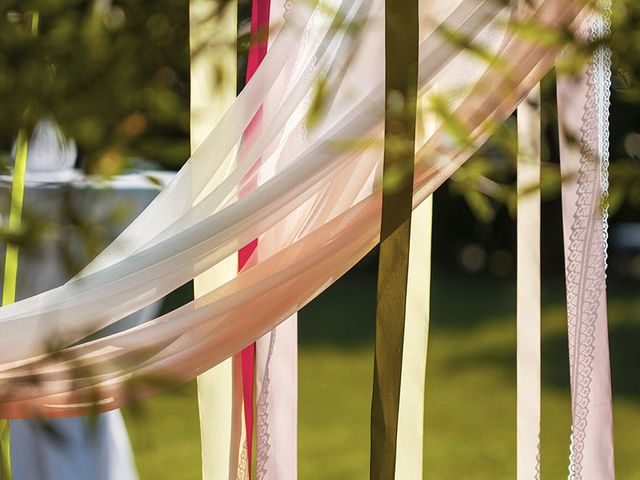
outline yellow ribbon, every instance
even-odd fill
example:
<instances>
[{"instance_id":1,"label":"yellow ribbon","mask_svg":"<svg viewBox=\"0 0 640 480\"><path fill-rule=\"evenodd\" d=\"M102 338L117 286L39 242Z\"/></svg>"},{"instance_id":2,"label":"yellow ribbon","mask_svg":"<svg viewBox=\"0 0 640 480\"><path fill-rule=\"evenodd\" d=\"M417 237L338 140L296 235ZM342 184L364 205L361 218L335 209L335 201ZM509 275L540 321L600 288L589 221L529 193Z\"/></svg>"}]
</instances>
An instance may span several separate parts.
<instances>
[{"instance_id":1,"label":"yellow ribbon","mask_svg":"<svg viewBox=\"0 0 640 480\"><path fill-rule=\"evenodd\" d=\"M12 182L9 221L9 231L16 234L20 231L24 197L25 181L28 147L27 133L22 129L18 135L15 162ZM8 305L15 302L18 264L19 244L7 242L6 250L2 297L2 306ZM2 480L12 480L10 443L10 431L8 419L1 419L0 424L0 471Z\"/></svg>"}]
</instances>

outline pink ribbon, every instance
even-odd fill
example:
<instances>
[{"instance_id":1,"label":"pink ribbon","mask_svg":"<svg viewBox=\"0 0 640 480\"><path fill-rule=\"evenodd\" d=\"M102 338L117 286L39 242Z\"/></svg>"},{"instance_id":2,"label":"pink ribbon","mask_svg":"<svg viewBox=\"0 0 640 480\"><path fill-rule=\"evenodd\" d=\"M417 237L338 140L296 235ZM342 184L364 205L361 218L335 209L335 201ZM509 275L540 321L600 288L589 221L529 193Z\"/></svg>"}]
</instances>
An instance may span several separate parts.
<instances>
[{"instance_id":1,"label":"pink ribbon","mask_svg":"<svg viewBox=\"0 0 640 480\"><path fill-rule=\"evenodd\" d=\"M612 406L606 300L605 247L601 201L601 158L606 155L603 126L608 113L599 100L597 62L592 62L586 71L575 77L560 77L558 81L558 116L560 128L560 156L563 179L562 192L569 340L570 373L572 404L572 435L570 459L570 480L611 480L615 478L614 465Z\"/></svg>"}]
</instances>

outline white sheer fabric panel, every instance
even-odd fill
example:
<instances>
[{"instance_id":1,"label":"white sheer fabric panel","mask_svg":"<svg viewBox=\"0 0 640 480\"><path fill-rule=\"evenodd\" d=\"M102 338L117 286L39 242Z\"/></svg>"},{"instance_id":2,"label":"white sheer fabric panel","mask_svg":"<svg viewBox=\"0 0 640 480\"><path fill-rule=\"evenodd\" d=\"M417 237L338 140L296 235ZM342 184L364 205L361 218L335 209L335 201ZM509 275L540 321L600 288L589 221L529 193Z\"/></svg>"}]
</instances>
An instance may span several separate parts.
<instances>
[{"instance_id":1,"label":"white sheer fabric panel","mask_svg":"<svg viewBox=\"0 0 640 480\"><path fill-rule=\"evenodd\" d=\"M100 409L112 409L134 397L150 395L161 387L149 377L171 383L184 381L216 364L265 333L308 302L355 263L377 242L379 222L379 185L383 108L383 54L382 1L331 1L311 11L302 3L290 12L289 19L254 78L174 182L117 243L108 249L81 277L56 290L0 310L2 380L12 380L0 409L5 416L29 416L37 406L50 416L70 416L98 397ZM516 37L504 28L511 12L506 7L484 0L441 1L421 46L421 94L426 94L433 81L446 88L451 113L476 142L473 146L457 141L443 121L420 149L416 169L416 206L460 165L498 122L510 114L523 96L554 63L558 50ZM64 342L72 341L147 304L215 264L258 235L265 239L278 229L269 249L261 249L257 265L199 300L144 325L122 333L64 350L55 360L38 363L29 357L45 352L52 335L64 333ZM262 104L265 127L223 182L208 194L202 194L210 177L233 150L249 120ZM294 132L305 127L307 107L303 100L315 91L318 78L325 79L330 104L320 123L308 132L306 141L296 145ZM534 13L536 19L549 27L571 24L583 7L579 1L545 0ZM501 58L499 69L474 55L454 48L441 27L465 33ZM260 156L274 174L259 176L257 189L240 199L231 200L246 173ZM362 29L344 30L345 21L333 26L332 5L338 5L340 19L357 20ZM74 369L80 363L93 374L81 376ZM38 372L39 383L26 381Z\"/></svg>"}]
</instances>

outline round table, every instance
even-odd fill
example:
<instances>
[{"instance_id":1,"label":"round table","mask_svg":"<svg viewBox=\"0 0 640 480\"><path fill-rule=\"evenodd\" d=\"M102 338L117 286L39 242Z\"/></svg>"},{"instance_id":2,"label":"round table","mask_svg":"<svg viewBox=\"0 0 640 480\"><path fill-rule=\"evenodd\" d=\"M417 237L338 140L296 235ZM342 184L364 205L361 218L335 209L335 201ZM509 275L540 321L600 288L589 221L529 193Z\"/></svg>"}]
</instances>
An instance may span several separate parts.
<instances>
[{"instance_id":1,"label":"round table","mask_svg":"<svg viewBox=\"0 0 640 480\"><path fill-rule=\"evenodd\" d=\"M174 176L174 172L148 171L116 176L108 179L86 177L77 170L55 173L28 173L25 188L23 222L35 227L34 233L35 241L20 247L16 293L18 301L63 284L124 229L153 199ZM120 410L116 410L90 419L85 417L47 420L47 424L34 420L14 420L10 422L13 476L17 480L132 480L138 477L126 429ZM161 306L159 301L111 326L103 332L114 331L141 323L155 316ZM0 176L0 214L6 223L8 218L11 177ZM5 243L0 246L0 268L4 271Z\"/></svg>"}]
</instances>

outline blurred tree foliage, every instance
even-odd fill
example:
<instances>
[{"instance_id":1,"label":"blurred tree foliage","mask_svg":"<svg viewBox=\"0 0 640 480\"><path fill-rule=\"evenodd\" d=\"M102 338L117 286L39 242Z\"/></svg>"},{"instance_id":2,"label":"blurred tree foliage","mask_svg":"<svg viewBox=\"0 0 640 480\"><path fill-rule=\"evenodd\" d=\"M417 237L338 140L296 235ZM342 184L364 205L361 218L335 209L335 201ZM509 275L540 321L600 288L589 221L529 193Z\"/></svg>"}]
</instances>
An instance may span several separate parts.
<instances>
[{"instance_id":1,"label":"blurred tree foliage","mask_svg":"<svg viewBox=\"0 0 640 480\"><path fill-rule=\"evenodd\" d=\"M611 13L612 33L610 38L590 44L577 40L568 32L549 32L534 25L521 24L516 27L521 35L534 36L542 41L555 43L566 47L565 55L557 68L542 81L543 159L541 192L545 200L559 197L561 180L558 162L558 137L555 85L556 75L569 75L581 69L592 53L603 41L607 41L612 51L612 102L610 122L611 157L610 162L610 188L607 205L615 220L640 221L640 28L640 3L636 0L614 0ZM452 195L464 198L477 218L486 222L493 221L500 210L505 208L514 216L516 203L515 182L515 163L517 143L516 126L514 121L509 121L499 127L487 145L450 179L449 188ZM451 37L458 43L475 52L473 41L464 42ZM481 51L476 51L477 55L492 61L492 57Z\"/></svg>"},{"instance_id":2,"label":"blurred tree foliage","mask_svg":"<svg viewBox=\"0 0 640 480\"><path fill-rule=\"evenodd\" d=\"M610 178L611 184L610 201L612 213L619 213L620 219L639 221L640 217L640 21L640 2L634 0L614 1L611 44L614 56L613 99L611 114L611 157Z\"/></svg>"},{"instance_id":3,"label":"blurred tree foliage","mask_svg":"<svg viewBox=\"0 0 640 480\"><path fill-rule=\"evenodd\" d=\"M32 128L40 118L53 116L66 134L77 140L88 171L117 172L129 156L138 156L154 160L167 167L178 168L188 157L189 108L188 93L189 65L188 0L168 0L148 2L136 0L2 0L0 11L0 114L4 121L0 123L0 150L8 151L18 128Z\"/></svg>"},{"instance_id":4,"label":"blurred tree foliage","mask_svg":"<svg viewBox=\"0 0 640 480\"><path fill-rule=\"evenodd\" d=\"M177 168L188 158L189 104L189 81L188 0L167 0L148 2L137 0L0 0L0 113L5 121L0 123L0 151L8 151L18 128L32 128L36 121L46 116L54 116L66 134L78 141L86 170L110 173L126 167L127 158L140 157L155 161L168 168ZM614 83L612 119L611 209L632 218L640 203L640 90L637 85L640 71L640 4L637 0L614 0L611 46L614 54ZM515 202L514 181L515 122L508 122L497 131L488 147L451 178L450 190L453 195L462 197L481 220L490 221L504 205L512 212ZM543 182L544 196L557 196L560 179L557 166L553 80L545 82L543 107L547 136ZM549 32L532 25L519 25L522 34L538 36L546 42L573 43L574 59L585 59L593 45L581 45L567 32ZM490 54L456 32L449 32L451 41L489 62L493 60ZM239 45L243 51L249 46L248 36L241 26ZM250 2L242 0L240 18L248 18ZM38 13L37 36L33 36L34 12ZM575 61L564 61L563 69L575 67Z\"/></svg>"}]
</instances>

